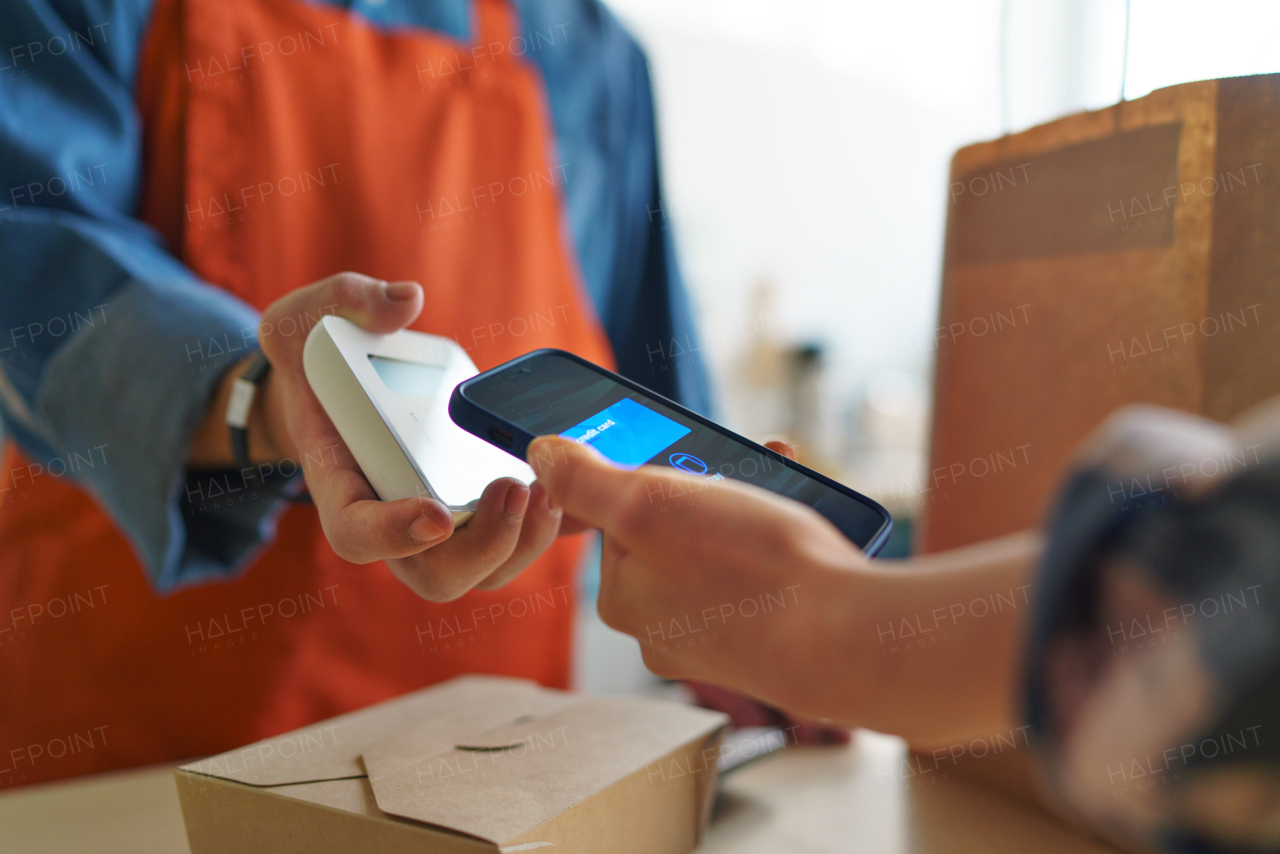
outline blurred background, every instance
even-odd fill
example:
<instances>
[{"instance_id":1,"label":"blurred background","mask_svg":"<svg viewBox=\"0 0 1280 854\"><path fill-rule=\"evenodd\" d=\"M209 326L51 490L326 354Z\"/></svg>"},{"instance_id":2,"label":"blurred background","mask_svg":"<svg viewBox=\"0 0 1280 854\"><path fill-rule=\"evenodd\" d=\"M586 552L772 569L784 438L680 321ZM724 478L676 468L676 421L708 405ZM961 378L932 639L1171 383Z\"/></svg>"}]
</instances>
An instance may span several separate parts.
<instances>
[{"instance_id":1,"label":"blurred background","mask_svg":"<svg viewBox=\"0 0 1280 854\"><path fill-rule=\"evenodd\" d=\"M1177 82L1280 71L1280 2L1259 0L988 0L875 3L844 0L605 0L647 50L655 94L668 220L703 333L700 348L678 358L704 360L714 381L719 420L754 440L782 433L796 444L802 461L880 501L893 513L897 530L885 556L905 555L926 479L926 444L950 157L957 148L1084 110L1097 109ZM595 574L585 572L578 684L590 691L639 690L656 679L644 670L635 642L600 625L594 611Z\"/></svg>"}]
</instances>

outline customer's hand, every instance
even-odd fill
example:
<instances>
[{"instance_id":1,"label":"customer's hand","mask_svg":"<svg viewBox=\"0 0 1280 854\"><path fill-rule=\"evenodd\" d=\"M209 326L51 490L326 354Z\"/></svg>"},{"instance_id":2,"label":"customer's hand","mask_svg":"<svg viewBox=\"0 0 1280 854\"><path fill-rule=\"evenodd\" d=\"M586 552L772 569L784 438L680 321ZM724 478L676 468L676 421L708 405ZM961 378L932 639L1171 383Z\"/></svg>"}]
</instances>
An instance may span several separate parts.
<instances>
[{"instance_id":1,"label":"customer's hand","mask_svg":"<svg viewBox=\"0 0 1280 854\"><path fill-rule=\"evenodd\" d=\"M658 466L619 471L591 449L557 437L540 437L530 445L529 460L552 502L565 510L565 520L604 529L599 610L604 622L637 638L647 665L661 676L709 682L740 691L801 719L859 726L900 735L918 749L942 748L1007 730L1021 719L1020 681L1032 569L1041 549L1038 535L1027 532L948 552L883 565L869 561L826 520L807 506L735 481L711 482ZM994 596L1016 597L1017 606L978 616L971 608Z\"/></svg>"},{"instance_id":2,"label":"customer's hand","mask_svg":"<svg viewBox=\"0 0 1280 854\"><path fill-rule=\"evenodd\" d=\"M599 611L605 623L638 639L647 667L663 677L706 681L732 688L807 718L849 719L857 711L852 680L832 677L832 661L852 658L847 627L866 623L859 600L847 591L878 574L836 528L810 508L754 487L730 481L713 483L665 468L647 466L631 472L616 469L591 449L557 437L541 437L529 447L529 460L554 504L571 517L604 530Z\"/></svg>"},{"instance_id":3,"label":"customer's hand","mask_svg":"<svg viewBox=\"0 0 1280 854\"><path fill-rule=\"evenodd\" d=\"M771 727L783 730L788 745L801 746L848 744L852 738L848 728L808 722L792 718L785 712L741 693L708 683L690 680L685 683L698 705L728 714L734 727ZM764 443L767 448L795 460L794 449L787 441L773 440Z\"/></svg>"},{"instance_id":4,"label":"customer's hand","mask_svg":"<svg viewBox=\"0 0 1280 854\"><path fill-rule=\"evenodd\" d=\"M303 349L308 331L322 314L337 314L374 333L389 333L405 327L418 316L424 305L423 289L415 282L385 282L354 273L342 273L290 293L269 306L262 315L258 342L273 367L255 402L249 429L254 462L292 458L302 469L326 535L338 556L360 565L385 559L393 574L422 597L435 601L453 600L474 587L491 588L509 581L547 548L557 536L562 513L549 507L542 486L527 487L511 477L496 480L483 491L477 510L464 527L455 530L448 508L426 497L380 502L309 386L303 370ZM224 393L210 407L209 436L226 436ZM201 453L192 452L193 466L218 455L204 446Z\"/></svg>"}]
</instances>

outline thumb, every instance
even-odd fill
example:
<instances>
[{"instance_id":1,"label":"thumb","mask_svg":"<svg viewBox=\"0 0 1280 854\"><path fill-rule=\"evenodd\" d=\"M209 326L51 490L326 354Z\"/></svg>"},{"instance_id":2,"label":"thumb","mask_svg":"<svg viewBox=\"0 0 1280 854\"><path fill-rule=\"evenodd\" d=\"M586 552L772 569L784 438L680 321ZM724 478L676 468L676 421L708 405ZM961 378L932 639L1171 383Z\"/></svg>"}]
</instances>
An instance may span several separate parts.
<instances>
[{"instance_id":1,"label":"thumb","mask_svg":"<svg viewBox=\"0 0 1280 854\"><path fill-rule=\"evenodd\" d=\"M643 472L629 472L615 468L594 449L562 437L551 435L536 438L528 447L527 460L546 491L551 505L563 508L566 513L603 530L617 531L624 513L648 479Z\"/></svg>"},{"instance_id":2,"label":"thumb","mask_svg":"<svg viewBox=\"0 0 1280 854\"><path fill-rule=\"evenodd\" d=\"M387 282L357 273L343 272L291 292L270 305L263 313L259 330L260 345L273 364L288 360L293 356L300 357L307 334L323 315L339 315L373 333L389 333L405 327L417 317L423 306L423 289L415 282Z\"/></svg>"}]
</instances>

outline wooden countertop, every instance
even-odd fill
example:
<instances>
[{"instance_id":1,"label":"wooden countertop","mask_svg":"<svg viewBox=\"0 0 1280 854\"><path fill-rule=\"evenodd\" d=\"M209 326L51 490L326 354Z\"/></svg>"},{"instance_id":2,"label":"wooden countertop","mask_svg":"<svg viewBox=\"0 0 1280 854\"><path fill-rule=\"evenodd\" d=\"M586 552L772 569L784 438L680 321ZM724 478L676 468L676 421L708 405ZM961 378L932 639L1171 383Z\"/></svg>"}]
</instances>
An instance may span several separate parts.
<instances>
[{"instance_id":1,"label":"wooden countertop","mask_svg":"<svg viewBox=\"0 0 1280 854\"><path fill-rule=\"evenodd\" d=\"M1117 850L1099 841L1083 837L1045 815L979 784L952 774L907 782L896 776L906 749L901 740L861 731L852 747L787 749L739 769L724 780L709 835L699 851L708 854L843 854L854 852L974 852L1035 851L1039 854L1100 854ZM35 786L0 795L0 825L5 849L28 854L69 851L189 854L171 767L166 765Z\"/></svg>"}]
</instances>

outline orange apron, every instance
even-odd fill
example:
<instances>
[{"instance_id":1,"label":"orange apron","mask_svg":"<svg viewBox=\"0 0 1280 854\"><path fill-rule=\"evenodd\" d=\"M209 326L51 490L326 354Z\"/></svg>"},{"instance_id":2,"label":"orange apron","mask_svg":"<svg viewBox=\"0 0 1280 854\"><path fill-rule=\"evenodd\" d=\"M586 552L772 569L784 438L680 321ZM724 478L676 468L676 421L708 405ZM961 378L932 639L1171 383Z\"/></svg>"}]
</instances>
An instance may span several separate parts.
<instances>
[{"instance_id":1,"label":"orange apron","mask_svg":"<svg viewBox=\"0 0 1280 854\"><path fill-rule=\"evenodd\" d=\"M423 283L427 306L413 328L458 339L482 370L537 347L567 348L601 364L613 363L606 338L586 299L564 226L561 196L564 170L551 155L551 127L537 70L511 52L514 13L502 0L478 0L475 46L420 31L379 31L341 10L294 0L160 0L141 60L138 96L144 123L147 176L141 214L197 274L261 309L292 289L342 270ZM384 565L352 566L332 554L311 507L294 507L282 517L277 540L243 577L158 597L125 540L86 494L59 477L30 480L0 512L0 603L11 610L0 631L0 787L213 753L467 672L505 673L565 687L569 680L578 538L564 539L507 587L438 606L419 599L394 579ZM7 468L27 463L10 448Z\"/></svg>"}]
</instances>

